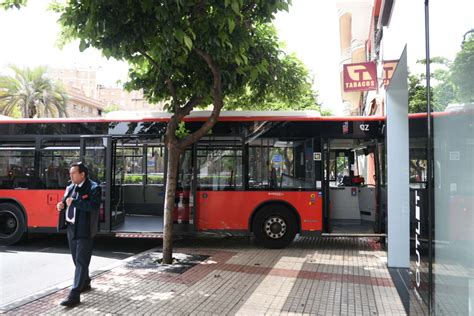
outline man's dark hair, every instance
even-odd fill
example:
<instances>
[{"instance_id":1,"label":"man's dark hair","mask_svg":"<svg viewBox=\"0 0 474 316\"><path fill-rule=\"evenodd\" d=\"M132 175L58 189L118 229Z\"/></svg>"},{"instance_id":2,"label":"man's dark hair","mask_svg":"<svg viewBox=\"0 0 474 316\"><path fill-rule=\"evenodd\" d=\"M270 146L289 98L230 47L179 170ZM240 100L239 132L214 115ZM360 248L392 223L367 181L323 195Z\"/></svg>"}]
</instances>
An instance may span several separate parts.
<instances>
[{"instance_id":1,"label":"man's dark hair","mask_svg":"<svg viewBox=\"0 0 474 316\"><path fill-rule=\"evenodd\" d=\"M78 167L79 173L85 173L85 176L88 177L88 169L85 165L84 163L80 162L75 162L77 163L72 163L70 167Z\"/></svg>"}]
</instances>

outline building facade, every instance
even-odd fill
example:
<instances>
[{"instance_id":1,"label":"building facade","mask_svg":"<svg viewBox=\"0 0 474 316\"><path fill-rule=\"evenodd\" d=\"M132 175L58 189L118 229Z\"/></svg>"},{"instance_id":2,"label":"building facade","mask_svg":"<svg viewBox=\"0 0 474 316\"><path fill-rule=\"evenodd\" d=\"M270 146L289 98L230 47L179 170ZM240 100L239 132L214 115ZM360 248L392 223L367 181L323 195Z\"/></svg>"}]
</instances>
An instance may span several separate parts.
<instances>
[{"instance_id":1,"label":"building facade","mask_svg":"<svg viewBox=\"0 0 474 316\"><path fill-rule=\"evenodd\" d=\"M374 16L377 16L380 9L381 0L377 1L371 0L338 0L337 5L339 16L340 54L340 69L339 69L341 85L341 95L345 107L344 111L346 115L362 115L365 102L367 98L367 92L361 91L344 91L343 65L350 64L363 63L372 59L372 50L369 39L374 36Z\"/></svg>"},{"instance_id":2,"label":"building facade","mask_svg":"<svg viewBox=\"0 0 474 316\"><path fill-rule=\"evenodd\" d=\"M82 103L86 100L92 100L91 108L97 102L101 103L100 111L109 110L136 111L149 110L155 110L159 111L163 109L163 104L149 104L144 98L142 91L133 91L129 92L119 87L107 87L97 82L97 70L93 68L63 68L59 69L49 69L49 76L55 80L60 81L65 87L67 91L73 93L69 97L76 100L76 104L80 98ZM76 105L76 107L72 106L69 107L73 113L81 113L82 105ZM86 112L88 111L87 106L84 105ZM81 98L78 97L82 94Z\"/></svg>"},{"instance_id":3,"label":"building facade","mask_svg":"<svg viewBox=\"0 0 474 316\"><path fill-rule=\"evenodd\" d=\"M98 85L96 94L99 101L103 104L105 108L124 111L142 111L146 110L163 111L163 103L155 104L149 104L144 98L142 91L126 91L120 88L111 88L100 85Z\"/></svg>"},{"instance_id":4,"label":"building facade","mask_svg":"<svg viewBox=\"0 0 474 316\"><path fill-rule=\"evenodd\" d=\"M59 69L49 69L48 73L51 78L55 80L59 81L66 87L72 87L77 91L81 91L85 97L93 99L97 99L96 89L97 85L96 74L96 70L92 68L73 68L69 69L65 68Z\"/></svg>"},{"instance_id":5,"label":"building facade","mask_svg":"<svg viewBox=\"0 0 474 316\"><path fill-rule=\"evenodd\" d=\"M66 92L68 96L66 107L66 112L69 117L79 118L92 117L99 117L103 116L104 112L104 108L102 103L92 98L85 96L81 90L77 88L70 87L66 87Z\"/></svg>"}]
</instances>

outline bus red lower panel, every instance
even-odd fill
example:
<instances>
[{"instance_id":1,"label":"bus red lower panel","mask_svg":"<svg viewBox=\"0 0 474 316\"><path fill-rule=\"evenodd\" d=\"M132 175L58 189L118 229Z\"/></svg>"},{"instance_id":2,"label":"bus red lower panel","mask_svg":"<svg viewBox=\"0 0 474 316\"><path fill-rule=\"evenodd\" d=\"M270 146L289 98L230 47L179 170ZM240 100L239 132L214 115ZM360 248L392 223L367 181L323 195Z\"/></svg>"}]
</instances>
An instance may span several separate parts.
<instances>
[{"instance_id":1,"label":"bus red lower panel","mask_svg":"<svg viewBox=\"0 0 474 316\"><path fill-rule=\"evenodd\" d=\"M295 192L281 191L277 192L259 191L198 191L197 196L196 219L196 228L199 230L248 230L249 220L254 210L263 203L269 201L283 201L291 205L298 211L301 221L301 229L305 231L322 231L322 196L320 192Z\"/></svg>"},{"instance_id":2,"label":"bus red lower panel","mask_svg":"<svg viewBox=\"0 0 474 316\"><path fill-rule=\"evenodd\" d=\"M42 227L57 227L58 218L59 214L56 208L57 203L62 199L65 190L1 190L0 199L4 198L17 201L26 212L27 226L31 228Z\"/></svg>"}]
</instances>

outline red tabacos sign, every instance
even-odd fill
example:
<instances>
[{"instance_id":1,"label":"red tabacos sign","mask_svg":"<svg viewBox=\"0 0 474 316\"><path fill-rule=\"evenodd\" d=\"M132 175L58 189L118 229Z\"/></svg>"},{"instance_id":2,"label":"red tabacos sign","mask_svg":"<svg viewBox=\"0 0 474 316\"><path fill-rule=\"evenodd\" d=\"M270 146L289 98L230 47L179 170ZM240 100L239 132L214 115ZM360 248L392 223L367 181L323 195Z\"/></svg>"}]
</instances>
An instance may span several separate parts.
<instances>
[{"instance_id":1,"label":"red tabacos sign","mask_svg":"<svg viewBox=\"0 0 474 316\"><path fill-rule=\"evenodd\" d=\"M363 63L345 64L343 68L344 90L345 92L358 91L377 90L377 75L376 66L374 62L365 62Z\"/></svg>"},{"instance_id":2,"label":"red tabacos sign","mask_svg":"<svg viewBox=\"0 0 474 316\"><path fill-rule=\"evenodd\" d=\"M386 60L388 61L383 61L383 83L386 88L389 84L395 70L398 63L398 60Z\"/></svg>"}]
</instances>

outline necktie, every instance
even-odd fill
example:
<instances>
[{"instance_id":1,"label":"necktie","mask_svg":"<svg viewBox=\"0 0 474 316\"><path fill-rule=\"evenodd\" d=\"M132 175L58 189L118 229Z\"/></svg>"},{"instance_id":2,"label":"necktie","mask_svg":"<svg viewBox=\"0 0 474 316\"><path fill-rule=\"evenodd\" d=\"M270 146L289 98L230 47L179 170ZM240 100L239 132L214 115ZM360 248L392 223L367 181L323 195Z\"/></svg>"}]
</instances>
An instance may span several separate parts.
<instances>
[{"instance_id":1,"label":"necktie","mask_svg":"<svg viewBox=\"0 0 474 316\"><path fill-rule=\"evenodd\" d=\"M75 208L71 206L69 206L67 212L67 216L70 220L74 219L74 214ZM76 193L77 186L75 186L71 195L71 197L75 199L77 196L77 191Z\"/></svg>"}]
</instances>

